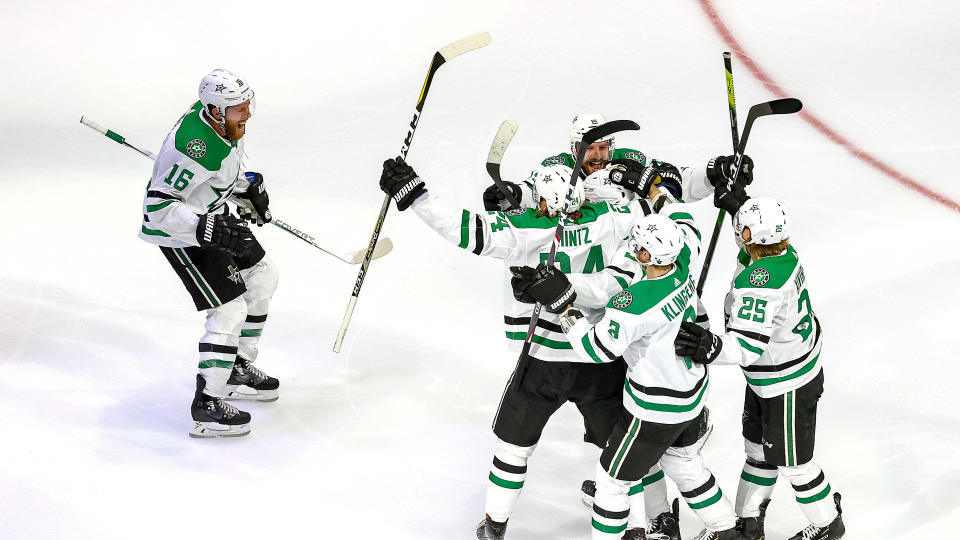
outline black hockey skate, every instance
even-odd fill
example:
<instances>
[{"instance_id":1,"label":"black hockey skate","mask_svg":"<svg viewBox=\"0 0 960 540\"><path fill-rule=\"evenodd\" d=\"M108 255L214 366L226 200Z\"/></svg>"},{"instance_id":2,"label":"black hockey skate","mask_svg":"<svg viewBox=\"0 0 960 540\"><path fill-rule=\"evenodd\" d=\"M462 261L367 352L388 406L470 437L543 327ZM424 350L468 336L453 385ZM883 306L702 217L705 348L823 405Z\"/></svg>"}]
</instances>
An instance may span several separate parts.
<instances>
[{"instance_id":1,"label":"black hockey skate","mask_svg":"<svg viewBox=\"0 0 960 540\"><path fill-rule=\"evenodd\" d=\"M581 487L581 502L587 507L592 509L596 490L596 485L594 480L583 480Z\"/></svg>"},{"instance_id":2,"label":"black hockey skate","mask_svg":"<svg viewBox=\"0 0 960 540\"><path fill-rule=\"evenodd\" d=\"M279 383L278 379L268 376L253 365L251 361L238 356L234 364L230 377L227 382L227 400L234 400L276 401L279 397L278 392Z\"/></svg>"},{"instance_id":3,"label":"black hockey skate","mask_svg":"<svg viewBox=\"0 0 960 540\"><path fill-rule=\"evenodd\" d=\"M648 540L681 540L679 521L679 499L674 499L672 506L672 511L664 512L659 515L650 522L645 538Z\"/></svg>"},{"instance_id":4,"label":"black hockey skate","mask_svg":"<svg viewBox=\"0 0 960 540\"><path fill-rule=\"evenodd\" d=\"M503 540L504 538L507 522L498 522L494 521L487 515L479 524L476 531L477 537L480 540Z\"/></svg>"},{"instance_id":5,"label":"black hockey skate","mask_svg":"<svg viewBox=\"0 0 960 540\"><path fill-rule=\"evenodd\" d=\"M833 497L839 515L829 524L823 527L818 526L811 524L788 540L834 540L842 538L845 533L845 527L842 518L842 511L840 503L841 495L835 492Z\"/></svg>"},{"instance_id":6,"label":"black hockey skate","mask_svg":"<svg viewBox=\"0 0 960 540\"><path fill-rule=\"evenodd\" d=\"M646 540L652 537L646 536L643 528L633 528L625 531L624 535L622 536L621 540Z\"/></svg>"},{"instance_id":7,"label":"black hockey skate","mask_svg":"<svg viewBox=\"0 0 960 540\"><path fill-rule=\"evenodd\" d=\"M194 426L189 433L190 437L199 438L226 437L236 437L246 435L250 432L249 423L251 418L249 413L241 411L225 402L220 398L208 396L201 392L205 387L205 379L198 373L196 392L191 407L191 414L194 421Z\"/></svg>"},{"instance_id":8,"label":"black hockey skate","mask_svg":"<svg viewBox=\"0 0 960 540\"><path fill-rule=\"evenodd\" d=\"M734 527L721 531L710 531L705 529L694 538L694 540L739 540L742 538Z\"/></svg>"},{"instance_id":9,"label":"black hockey skate","mask_svg":"<svg viewBox=\"0 0 960 540\"><path fill-rule=\"evenodd\" d=\"M765 514L770 501L769 499L761 503L759 516L746 518L738 517L736 527L736 529L741 535L744 540L764 540L765 536L764 531L764 526Z\"/></svg>"}]
</instances>

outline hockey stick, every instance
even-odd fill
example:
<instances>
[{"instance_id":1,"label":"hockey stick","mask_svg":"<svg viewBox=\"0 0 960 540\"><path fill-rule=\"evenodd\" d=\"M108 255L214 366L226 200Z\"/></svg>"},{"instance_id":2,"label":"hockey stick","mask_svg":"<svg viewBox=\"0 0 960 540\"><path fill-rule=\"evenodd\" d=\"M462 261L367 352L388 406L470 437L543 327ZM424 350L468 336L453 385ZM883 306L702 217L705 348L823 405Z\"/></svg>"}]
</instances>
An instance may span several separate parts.
<instances>
[{"instance_id":1,"label":"hockey stick","mask_svg":"<svg viewBox=\"0 0 960 540\"><path fill-rule=\"evenodd\" d=\"M290 233L326 253L348 264L358 264L365 251L343 252L333 251L319 245L312 237L281 220L274 218L270 223ZM80 122L84 125L103 134L112 140L129 148L154 161L158 157L153 153L129 142L121 135L111 130L104 128L93 121L82 116ZM375 252L373 258L377 258L387 254L392 250L392 242L389 238L385 238ZM231 198L238 205L247 206L240 202Z\"/></svg>"},{"instance_id":2,"label":"hockey stick","mask_svg":"<svg viewBox=\"0 0 960 540\"><path fill-rule=\"evenodd\" d=\"M771 115L792 114L801 110L802 102L795 98L784 98L754 105L750 108L741 138L737 147L733 167L733 176L728 182L732 187L739 186L738 179L742 160L753 123L760 117ZM711 239L711 243L706 254L698 286L698 294L702 289L711 264L713 254L722 221L722 215L718 220Z\"/></svg>"},{"instance_id":3,"label":"hockey stick","mask_svg":"<svg viewBox=\"0 0 960 540\"><path fill-rule=\"evenodd\" d=\"M506 120L501 125L491 145L486 164L486 170L496 185L504 195L511 207L511 210L520 208L520 204L503 182L500 175L500 165L507 147L512 140L518 128L517 122L511 120Z\"/></svg>"},{"instance_id":4,"label":"hockey stick","mask_svg":"<svg viewBox=\"0 0 960 540\"><path fill-rule=\"evenodd\" d=\"M414 111L408 132L403 142L400 154L401 158L406 159L429 90L434 76L438 69L446 62L460 55L485 46L489 44L491 40L489 33L483 32L469 36L447 45L436 52L432 60ZM367 250L365 254L346 310L333 347L333 352L339 353L363 283L387 213L391 199L390 195L385 195Z\"/></svg>"},{"instance_id":5,"label":"hockey stick","mask_svg":"<svg viewBox=\"0 0 960 540\"><path fill-rule=\"evenodd\" d=\"M579 178L583 160L590 145L607 136L618 132L632 130L639 130L640 126L635 122L628 120L616 120L601 125L591 129L584 134L578 148L570 181L565 199L564 208L568 206L574 192L575 186ZM529 367L530 361L529 353L537 324L543 306L538 301L534 306L524 344L514 372L513 383L519 389ZM556 254L563 234L565 222L564 216L561 215L556 228L549 255L546 264L547 269L552 269L556 259Z\"/></svg>"},{"instance_id":6,"label":"hockey stick","mask_svg":"<svg viewBox=\"0 0 960 540\"><path fill-rule=\"evenodd\" d=\"M724 52L723 57L725 70L730 124L734 155L738 153L739 142L738 127L734 89L732 71L732 56L730 52ZM697 285L697 292L698 296L702 295L707 273L716 247L720 229L725 218L725 210L719 209L715 225L704 261L699 281Z\"/></svg>"}]
</instances>

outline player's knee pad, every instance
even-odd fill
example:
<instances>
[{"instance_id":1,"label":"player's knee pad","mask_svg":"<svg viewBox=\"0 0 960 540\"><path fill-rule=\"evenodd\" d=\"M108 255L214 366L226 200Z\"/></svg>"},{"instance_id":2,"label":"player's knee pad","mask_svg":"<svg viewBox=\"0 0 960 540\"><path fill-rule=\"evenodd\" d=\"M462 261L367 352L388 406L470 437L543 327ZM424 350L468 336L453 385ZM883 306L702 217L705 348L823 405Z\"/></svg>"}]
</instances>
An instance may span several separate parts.
<instances>
[{"instance_id":1,"label":"player's knee pad","mask_svg":"<svg viewBox=\"0 0 960 540\"><path fill-rule=\"evenodd\" d=\"M216 334L235 335L239 336L242 325L246 318L247 314L247 303L243 298L239 297L215 308L208 309L206 319L205 327L208 333Z\"/></svg>"},{"instance_id":2,"label":"player's knee pad","mask_svg":"<svg viewBox=\"0 0 960 540\"><path fill-rule=\"evenodd\" d=\"M815 462L810 461L804 464L793 466L782 466L778 467L779 474L788 479L792 485L806 484L820 475L821 470Z\"/></svg>"},{"instance_id":3,"label":"player's knee pad","mask_svg":"<svg viewBox=\"0 0 960 540\"><path fill-rule=\"evenodd\" d=\"M535 450L536 445L525 447L518 446L504 441L498 438L495 452L495 456L503 462L513 465L521 466L526 465L528 459Z\"/></svg>"},{"instance_id":4,"label":"player's knee pad","mask_svg":"<svg viewBox=\"0 0 960 540\"><path fill-rule=\"evenodd\" d=\"M748 440L744 438L744 448L746 456L751 459L757 462L764 462L765 460L763 446Z\"/></svg>"},{"instance_id":5,"label":"player's knee pad","mask_svg":"<svg viewBox=\"0 0 960 540\"><path fill-rule=\"evenodd\" d=\"M244 295L248 302L261 301L269 301L272 297L277 287L279 276L279 272L277 266L267 254L262 259L250 268L240 271L247 289L247 291Z\"/></svg>"},{"instance_id":6,"label":"player's knee pad","mask_svg":"<svg viewBox=\"0 0 960 540\"><path fill-rule=\"evenodd\" d=\"M666 474L682 489L693 484L700 485L709 474L705 467L697 445L686 447L669 447L660 460L660 465Z\"/></svg>"}]
</instances>

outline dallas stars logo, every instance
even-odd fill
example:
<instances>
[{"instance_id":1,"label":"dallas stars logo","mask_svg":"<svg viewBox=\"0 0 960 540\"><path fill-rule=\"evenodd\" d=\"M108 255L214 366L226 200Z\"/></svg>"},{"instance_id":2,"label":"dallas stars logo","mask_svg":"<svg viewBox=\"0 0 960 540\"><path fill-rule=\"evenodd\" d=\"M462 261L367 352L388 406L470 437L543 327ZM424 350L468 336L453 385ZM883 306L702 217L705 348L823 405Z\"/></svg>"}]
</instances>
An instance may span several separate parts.
<instances>
[{"instance_id":1,"label":"dallas stars logo","mask_svg":"<svg viewBox=\"0 0 960 540\"><path fill-rule=\"evenodd\" d=\"M751 272L749 276L749 280L750 284L755 286L760 287L764 285L769 282L770 278L770 273L766 269L762 268L756 268Z\"/></svg>"},{"instance_id":2,"label":"dallas stars logo","mask_svg":"<svg viewBox=\"0 0 960 540\"><path fill-rule=\"evenodd\" d=\"M215 88L216 93L217 92L221 92L225 89L225 85L223 84L217 84Z\"/></svg>"},{"instance_id":3,"label":"dallas stars logo","mask_svg":"<svg viewBox=\"0 0 960 540\"><path fill-rule=\"evenodd\" d=\"M187 153L191 158L198 159L204 156L206 152L206 144L200 139L193 139L186 144L186 149Z\"/></svg>"},{"instance_id":4,"label":"dallas stars logo","mask_svg":"<svg viewBox=\"0 0 960 540\"><path fill-rule=\"evenodd\" d=\"M620 309L624 309L629 306L632 302L632 294L628 291L621 291L614 296L611 301L614 308Z\"/></svg>"},{"instance_id":5,"label":"dallas stars logo","mask_svg":"<svg viewBox=\"0 0 960 540\"><path fill-rule=\"evenodd\" d=\"M648 231L651 232L658 230L656 225L654 224L650 224L647 228Z\"/></svg>"},{"instance_id":6,"label":"dallas stars logo","mask_svg":"<svg viewBox=\"0 0 960 540\"><path fill-rule=\"evenodd\" d=\"M228 268L229 273L227 278L236 284L239 284L242 279L241 275L237 269L234 265L229 265Z\"/></svg>"}]
</instances>

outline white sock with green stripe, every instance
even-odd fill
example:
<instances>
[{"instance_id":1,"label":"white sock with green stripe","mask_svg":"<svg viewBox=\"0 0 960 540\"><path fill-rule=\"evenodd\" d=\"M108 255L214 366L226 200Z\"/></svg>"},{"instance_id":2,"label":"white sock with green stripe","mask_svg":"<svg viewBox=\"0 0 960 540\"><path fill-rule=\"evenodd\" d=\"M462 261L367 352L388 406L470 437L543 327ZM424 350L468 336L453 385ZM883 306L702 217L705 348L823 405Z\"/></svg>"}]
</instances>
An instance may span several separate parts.
<instances>
[{"instance_id":1,"label":"white sock with green stripe","mask_svg":"<svg viewBox=\"0 0 960 540\"><path fill-rule=\"evenodd\" d=\"M735 509L738 516L743 517L758 517L760 513L760 505L766 500L771 498L778 475L778 468L764 461L764 451L761 445L745 439L744 446L747 457L741 475L736 498Z\"/></svg>"},{"instance_id":2,"label":"white sock with green stripe","mask_svg":"<svg viewBox=\"0 0 960 540\"><path fill-rule=\"evenodd\" d=\"M612 478L607 472L602 465L598 463L596 469L596 491L594 499L591 536L592 540L619 540L628 526L628 517L632 526L646 527L646 518L643 509L643 486L641 481L632 482ZM637 524L633 525L635 519Z\"/></svg>"},{"instance_id":3,"label":"white sock with green stripe","mask_svg":"<svg viewBox=\"0 0 960 540\"><path fill-rule=\"evenodd\" d=\"M231 373L238 350L240 328L246 316L246 301L240 297L214 308L206 310L205 332L199 343L199 372L205 379L204 393L214 397L226 397L226 383Z\"/></svg>"},{"instance_id":4,"label":"white sock with green stripe","mask_svg":"<svg viewBox=\"0 0 960 540\"><path fill-rule=\"evenodd\" d=\"M239 337L239 355L252 362L255 361L258 355L258 345L267 316L267 313L259 314L255 314L249 312L242 326Z\"/></svg>"},{"instance_id":5,"label":"white sock with green stripe","mask_svg":"<svg viewBox=\"0 0 960 540\"><path fill-rule=\"evenodd\" d=\"M498 439L492 466L488 478L489 482L487 487L485 507L485 512L492 520L505 523L510 516L518 498L526 476L528 459L537 446L522 447L511 444Z\"/></svg>"},{"instance_id":6,"label":"white sock with green stripe","mask_svg":"<svg viewBox=\"0 0 960 540\"><path fill-rule=\"evenodd\" d=\"M644 508L645 520L651 520L663 513L671 510L667 495L667 488L664 478L664 473L659 464L655 464L642 480L642 502L633 493L636 486L631 490L630 500L631 514L628 524L630 528L637 527L646 527L645 523L638 520L634 508Z\"/></svg>"},{"instance_id":7,"label":"white sock with green stripe","mask_svg":"<svg viewBox=\"0 0 960 540\"><path fill-rule=\"evenodd\" d=\"M723 494L712 473L704 465L699 444L685 447L669 447L659 462L666 474L676 483L688 505L711 531L725 530L734 526L736 522L733 506Z\"/></svg>"},{"instance_id":8,"label":"white sock with green stripe","mask_svg":"<svg viewBox=\"0 0 960 540\"><path fill-rule=\"evenodd\" d=\"M805 464L792 467L780 467L779 470L782 475L788 478L794 490L796 498L804 514L811 523L820 526L826 526L836 517L838 513L832 497L828 497L833 490L818 465L811 461Z\"/></svg>"},{"instance_id":9,"label":"white sock with green stripe","mask_svg":"<svg viewBox=\"0 0 960 540\"><path fill-rule=\"evenodd\" d=\"M239 355L252 362L256 360L258 352L258 344L268 314L270 301L276 289L278 281L278 272L276 266L267 254L261 260L250 268L240 271L247 289L242 297L246 304L246 318L240 330Z\"/></svg>"}]
</instances>

